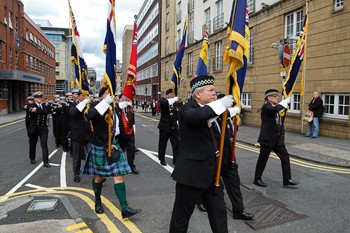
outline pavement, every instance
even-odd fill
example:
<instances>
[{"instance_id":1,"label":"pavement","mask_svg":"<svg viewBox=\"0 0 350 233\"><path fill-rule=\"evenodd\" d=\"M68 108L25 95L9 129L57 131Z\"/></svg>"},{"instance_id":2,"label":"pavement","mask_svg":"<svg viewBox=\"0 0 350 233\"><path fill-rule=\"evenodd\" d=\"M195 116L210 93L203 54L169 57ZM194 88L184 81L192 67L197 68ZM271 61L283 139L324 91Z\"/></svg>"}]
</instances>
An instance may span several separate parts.
<instances>
[{"instance_id":1,"label":"pavement","mask_svg":"<svg viewBox=\"0 0 350 233\"><path fill-rule=\"evenodd\" d=\"M23 233L31 231L40 232L48 232L45 226L50 225L50 231L59 233L62 232L92 232L76 212L67 198L63 196L56 196L44 195L36 196L34 195L29 197L13 198L3 200L0 196L0 232L16 232ZM320 136L316 138L305 137L301 133L291 132L286 132L285 138L287 149L292 157L294 157L322 164L346 168L350 168L350 153L349 140ZM243 125L238 127L237 142L243 144L256 146L260 128ZM45 210L32 212L36 216L27 217L31 215L27 210L33 202L42 199L50 200L57 199L58 203L53 212ZM0 117L0 129L6 125L20 121L24 121L25 115L25 111L8 114ZM135 111L139 115L159 120L160 115L152 116L151 111L143 112L140 108Z\"/></svg>"}]
</instances>

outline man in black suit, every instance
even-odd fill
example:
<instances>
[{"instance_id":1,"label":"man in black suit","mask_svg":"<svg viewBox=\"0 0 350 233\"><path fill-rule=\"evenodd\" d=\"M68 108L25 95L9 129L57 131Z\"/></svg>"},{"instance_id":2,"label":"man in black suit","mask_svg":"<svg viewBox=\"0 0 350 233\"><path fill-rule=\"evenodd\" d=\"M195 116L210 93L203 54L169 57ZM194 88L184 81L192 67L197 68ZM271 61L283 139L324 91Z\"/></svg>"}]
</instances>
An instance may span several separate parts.
<instances>
[{"instance_id":1,"label":"man in black suit","mask_svg":"<svg viewBox=\"0 0 350 233\"><path fill-rule=\"evenodd\" d=\"M28 103L28 104L24 106L24 108L26 111L25 120L25 124L27 132L28 139L30 139L30 135L28 131L30 115L28 106L33 103L34 103L34 99L33 96L29 96L27 97Z\"/></svg>"},{"instance_id":2,"label":"man in black suit","mask_svg":"<svg viewBox=\"0 0 350 233\"><path fill-rule=\"evenodd\" d=\"M70 134L69 134L72 142L73 152L73 164L74 182L80 182L80 174L81 160L85 153L84 149L84 145L89 134L88 126L88 122L86 120L84 116L84 110L86 106L89 102L89 99L86 99L84 94L79 90L72 90L72 94L75 101L70 104L69 110L71 127Z\"/></svg>"},{"instance_id":3,"label":"man in black suit","mask_svg":"<svg viewBox=\"0 0 350 233\"><path fill-rule=\"evenodd\" d=\"M280 102L279 103L278 90L274 89L270 89L265 92L265 103L261 109L261 127L260 134L258 140L260 144L260 152L258 160L256 166L254 184L263 187L267 187L266 183L262 181L262 175L269 157L271 151L274 151L280 159L281 161L283 177L283 186L286 187L293 186L300 183L291 179L290 161L289 154L284 143L284 129L281 119L282 121L281 115L287 107L290 102L290 97Z\"/></svg>"},{"instance_id":4,"label":"man in black suit","mask_svg":"<svg viewBox=\"0 0 350 233\"><path fill-rule=\"evenodd\" d=\"M176 182L176 193L170 226L170 233L187 232L189 221L194 210L195 204L198 199L202 197L204 205L206 206L212 232L228 232L227 225L227 216L223 193L223 188L220 184L215 193L214 183L216 167L216 156L218 148L215 145L213 136L208 121L209 119L219 115L233 104L232 96L227 96L217 101L214 85L214 78L210 76L205 75L195 77L190 83L192 91L192 99L182 106L179 112L179 127L180 137L179 152L175 168L173 174L173 178Z\"/></svg>"},{"instance_id":5,"label":"man in black suit","mask_svg":"<svg viewBox=\"0 0 350 233\"><path fill-rule=\"evenodd\" d=\"M320 96L319 92L313 92L313 98L309 104L308 106L308 110L312 111L314 113L313 120L314 121L309 122L307 132L305 136L307 137L316 138L318 137L319 129L319 121L323 114L323 101ZM312 129L314 125L314 131L312 134Z\"/></svg>"},{"instance_id":6,"label":"man in black suit","mask_svg":"<svg viewBox=\"0 0 350 233\"><path fill-rule=\"evenodd\" d=\"M158 126L159 132L158 155L161 165L166 166L165 158L165 154L167 145L169 138L171 143L173 152L173 164L175 164L178 152L179 141L178 122L178 112L176 104L177 100L178 102L178 97L175 97L174 93L172 89L168 89L165 94L166 94L166 98L162 97L159 101L160 105L161 115L160 120Z\"/></svg>"},{"instance_id":7,"label":"man in black suit","mask_svg":"<svg viewBox=\"0 0 350 233\"><path fill-rule=\"evenodd\" d=\"M46 105L42 103L43 93L41 92L37 92L33 94L34 99L34 103L28 105L28 110L29 120L28 131L30 138L29 156L31 164L37 164L35 159L36 155L36 148L38 137L40 137L40 144L42 149L42 153L44 166L48 168L50 167L48 155L48 145L47 147L48 133L47 117L49 110Z\"/></svg>"}]
</instances>

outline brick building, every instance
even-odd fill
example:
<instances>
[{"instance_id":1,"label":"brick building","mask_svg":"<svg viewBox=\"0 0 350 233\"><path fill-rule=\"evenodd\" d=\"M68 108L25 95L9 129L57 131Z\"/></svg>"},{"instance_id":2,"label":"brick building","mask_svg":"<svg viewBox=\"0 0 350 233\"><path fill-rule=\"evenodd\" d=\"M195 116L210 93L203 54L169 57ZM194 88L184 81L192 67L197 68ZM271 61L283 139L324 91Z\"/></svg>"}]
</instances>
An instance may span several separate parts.
<instances>
[{"instance_id":1,"label":"brick building","mask_svg":"<svg viewBox=\"0 0 350 233\"><path fill-rule=\"evenodd\" d=\"M37 91L43 91L47 97L52 99L55 93L55 87L56 83L55 74L55 50L54 46L45 35L25 13L23 3L18 0L4 0L0 2L0 96L0 115L1 115L21 110L26 103L26 97Z\"/></svg>"}]
</instances>

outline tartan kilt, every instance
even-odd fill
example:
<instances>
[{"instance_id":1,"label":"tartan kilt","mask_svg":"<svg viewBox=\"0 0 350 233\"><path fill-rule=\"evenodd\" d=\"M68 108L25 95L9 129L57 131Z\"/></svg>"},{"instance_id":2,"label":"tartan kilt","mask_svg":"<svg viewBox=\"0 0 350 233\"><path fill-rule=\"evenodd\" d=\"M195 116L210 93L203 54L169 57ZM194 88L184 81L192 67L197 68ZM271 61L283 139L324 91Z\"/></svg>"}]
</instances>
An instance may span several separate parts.
<instances>
[{"instance_id":1,"label":"tartan kilt","mask_svg":"<svg viewBox=\"0 0 350 233\"><path fill-rule=\"evenodd\" d=\"M118 147L121 153L121 156L119 161L112 164L108 164L107 153L107 149L102 146L98 146L91 144L90 150L82 170L82 174L95 175L103 177L115 176L124 175L131 173L132 171L125 158L124 153L118 144Z\"/></svg>"}]
</instances>

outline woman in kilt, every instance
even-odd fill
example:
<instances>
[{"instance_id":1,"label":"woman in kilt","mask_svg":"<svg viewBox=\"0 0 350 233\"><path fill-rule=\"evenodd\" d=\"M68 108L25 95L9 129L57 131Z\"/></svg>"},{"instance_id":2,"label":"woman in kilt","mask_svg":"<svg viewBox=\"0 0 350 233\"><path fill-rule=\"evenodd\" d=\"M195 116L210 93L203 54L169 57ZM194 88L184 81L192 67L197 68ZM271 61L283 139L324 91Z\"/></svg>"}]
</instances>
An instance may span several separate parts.
<instances>
[{"instance_id":1,"label":"woman in kilt","mask_svg":"<svg viewBox=\"0 0 350 233\"><path fill-rule=\"evenodd\" d=\"M116 125L112 132L116 132L115 140L121 154L119 161L111 164L108 163L107 153L108 141L108 126L107 115L110 105L114 99L110 96L108 88L101 88L99 95L102 99L96 106L91 106L86 116L91 123L93 132L92 135L91 148L85 163L82 173L94 176L92 184L95 195L95 213L102 214L104 212L101 200L101 194L103 183L105 179L104 177L113 177L114 183L114 190L121 206L122 217L127 218L141 212L141 209L133 209L128 206L126 198L126 190L123 176L132 172L118 143L119 130L118 117L114 114Z\"/></svg>"}]
</instances>

